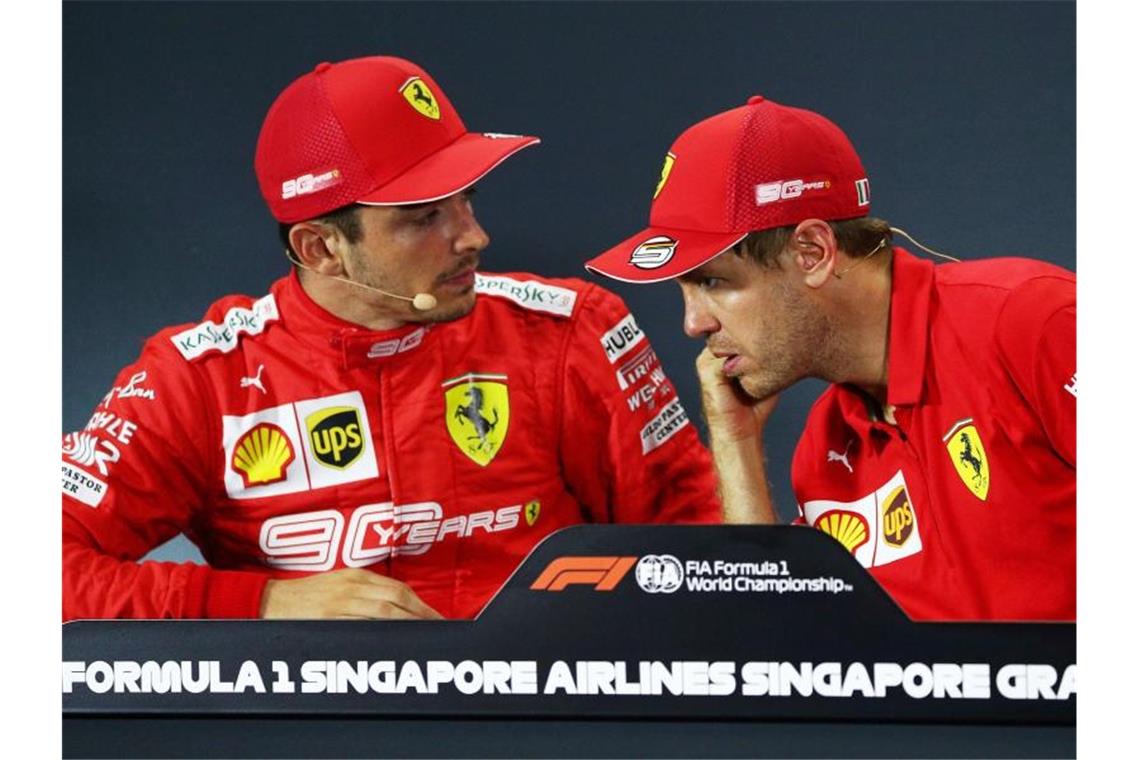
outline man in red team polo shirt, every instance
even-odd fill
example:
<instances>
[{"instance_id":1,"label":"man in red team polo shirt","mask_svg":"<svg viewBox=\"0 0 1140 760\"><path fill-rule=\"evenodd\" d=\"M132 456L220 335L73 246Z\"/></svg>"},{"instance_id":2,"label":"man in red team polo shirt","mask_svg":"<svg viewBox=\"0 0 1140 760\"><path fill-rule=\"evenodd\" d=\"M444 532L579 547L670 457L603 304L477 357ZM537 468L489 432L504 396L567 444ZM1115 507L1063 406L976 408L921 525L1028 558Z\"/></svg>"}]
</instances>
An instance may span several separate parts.
<instances>
[{"instance_id":1,"label":"man in red team polo shirt","mask_svg":"<svg viewBox=\"0 0 1140 760\"><path fill-rule=\"evenodd\" d=\"M1075 620L1075 480L1076 470L1075 275L1061 268L1033 260L1009 258L936 265L891 245L892 231L887 222L870 217L870 186L860 160L843 131L818 114L777 104L756 95L745 105L704 120L681 134L668 153L654 197L648 228L588 263L588 268L627 282L679 281L685 304L685 332L708 342L697 363L726 521L775 523L764 467L763 431L779 392L805 377L819 377L832 382L813 407L793 458L792 479L802 521L832 535L854 555L913 618L936 620Z\"/></svg>"},{"instance_id":2,"label":"man in red team polo shirt","mask_svg":"<svg viewBox=\"0 0 1140 760\"><path fill-rule=\"evenodd\" d=\"M147 341L138 360L123 370L84 429L67 434L63 442L63 618L118 617L422 618L474 616L536 544L556 529L584 522L711 522L719 519L711 463L644 333L618 297L585 281L477 271L489 238L474 216L470 187L508 157L539 141L533 137L469 131L437 83L418 65L388 56L320 64L284 89L266 115L254 158L259 185L296 268L260 297L229 295L211 306L200 323L169 327ZM208 566L137 560L181 531L199 546Z\"/></svg>"}]
</instances>

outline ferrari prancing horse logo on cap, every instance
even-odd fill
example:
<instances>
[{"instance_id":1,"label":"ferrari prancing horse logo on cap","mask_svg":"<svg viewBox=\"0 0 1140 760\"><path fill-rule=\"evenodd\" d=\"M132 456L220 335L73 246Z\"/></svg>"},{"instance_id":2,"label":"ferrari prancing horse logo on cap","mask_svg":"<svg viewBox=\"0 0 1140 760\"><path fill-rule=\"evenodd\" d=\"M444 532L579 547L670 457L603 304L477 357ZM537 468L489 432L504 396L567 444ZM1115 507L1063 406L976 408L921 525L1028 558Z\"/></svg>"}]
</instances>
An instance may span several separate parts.
<instances>
[{"instance_id":1,"label":"ferrari prancing horse logo on cap","mask_svg":"<svg viewBox=\"0 0 1140 760\"><path fill-rule=\"evenodd\" d=\"M954 466L960 478L970 491L980 500L986 500L990 483L987 456L979 434L971 417L957 422L943 438L945 444Z\"/></svg>"},{"instance_id":2,"label":"ferrari prancing horse logo on cap","mask_svg":"<svg viewBox=\"0 0 1140 760\"><path fill-rule=\"evenodd\" d=\"M440 120L440 110L438 102L434 94L425 82L420 77L412 77L400 88L400 92L411 106L418 112L424 116L434 120Z\"/></svg>"},{"instance_id":3,"label":"ferrari prancing horse logo on cap","mask_svg":"<svg viewBox=\"0 0 1140 760\"><path fill-rule=\"evenodd\" d=\"M654 201L656 199L665 185L668 179L676 159L675 155L671 153L667 153L653 197Z\"/></svg>"}]
</instances>

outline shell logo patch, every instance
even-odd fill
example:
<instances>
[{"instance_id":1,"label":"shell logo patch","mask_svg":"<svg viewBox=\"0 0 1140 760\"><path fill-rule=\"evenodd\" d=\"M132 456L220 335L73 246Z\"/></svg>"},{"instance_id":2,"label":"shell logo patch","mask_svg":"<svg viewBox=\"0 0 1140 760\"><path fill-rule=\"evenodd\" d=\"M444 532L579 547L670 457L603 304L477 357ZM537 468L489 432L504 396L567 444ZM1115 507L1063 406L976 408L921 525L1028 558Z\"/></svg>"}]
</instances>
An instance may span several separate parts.
<instances>
[{"instance_id":1,"label":"shell logo patch","mask_svg":"<svg viewBox=\"0 0 1140 760\"><path fill-rule=\"evenodd\" d=\"M978 431L971 417L957 422L942 439L957 473L968 489L981 501L985 501L988 495L990 480L987 456Z\"/></svg>"},{"instance_id":2,"label":"shell logo patch","mask_svg":"<svg viewBox=\"0 0 1140 760\"><path fill-rule=\"evenodd\" d=\"M378 477L379 465L363 397L358 390L318 398L299 400L260 409L244 415L222 415L222 469L226 495L233 500L257 499L333 487Z\"/></svg>"},{"instance_id":3,"label":"shell logo patch","mask_svg":"<svg viewBox=\"0 0 1140 760\"><path fill-rule=\"evenodd\" d=\"M629 263L636 267L647 270L659 268L668 262L673 257L678 241L667 236L656 236L646 240L637 246L630 255Z\"/></svg>"},{"instance_id":4,"label":"shell logo patch","mask_svg":"<svg viewBox=\"0 0 1140 760\"><path fill-rule=\"evenodd\" d=\"M445 420L448 431L454 443L475 463L485 467L495 458L506 438L510 416L509 398L506 375L469 373L446 381L441 385L445 390Z\"/></svg>"},{"instance_id":5,"label":"shell logo patch","mask_svg":"<svg viewBox=\"0 0 1140 760\"><path fill-rule=\"evenodd\" d=\"M834 510L821 515L815 524L816 528L829 535L838 541L850 552L854 555L857 550L869 540L869 531L867 521L858 513L841 510Z\"/></svg>"},{"instance_id":6,"label":"shell logo patch","mask_svg":"<svg viewBox=\"0 0 1140 760\"><path fill-rule=\"evenodd\" d=\"M923 550L919 509L914 503L901 468L879 486L849 501L826 499L805 500L800 508L805 520L816 528L830 535L844 545L859 563L867 568L883 566L919 553ZM840 490L844 492L847 486L841 483Z\"/></svg>"},{"instance_id":7,"label":"shell logo patch","mask_svg":"<svg viewBox=\"0 0 1140 760\"><path fill-rule=\"evenodd\" d=\"M411 77L399 90L411 107L425 117L435 120L440 120L440 109L438 101L428 85L419 77Z\"/></svg>"},{"instance_id":8,"label":"shell logo patch","mask_svg":"<svg viewBox=\"0 0 1140 760\"><path fill-rule=\"evenodd\" d=\"M660 176L653 195L654 200L659 196L668 179L676 160L676 156L671 153L667 153L661 171Z\"/></svg>"},{"instance_id":9,"label":"shell logo patch","mask_svg":"<svg viewBox=\"0 0 1140 760\"><path fill-rule=\"evenodd\" d=\"M898 486L887 498L882 505L882 522L883 538L890 546L901 547L911 537L914 527L914 517L909 496L904 486Z\"/></svg>"},{"instance_id":10,"label":"shell logo patch","mask_svg":"<svg viewBox=\"0 0 1140 760\"><path fill-rule=\"evenodd\" d=\"M251 429L237 441L231 461L231 467L241 476L246 488L256 485L262 485L279 482L285 479L288 466L295 458L294 450L286 433L277 426L269 423L262 423Z\"/></svg>"},{"instance_id":11,"label":"shell logo patch","mask_svg":"<svg viewBox=\"0 0 1140 760\"><path fill-rule=\"evenodd\" d=\"M524 505L524 516L528 526L532 526L537 522L541 508L541 503L537 500L533 500Z\"/></svg>"}]
</instances>

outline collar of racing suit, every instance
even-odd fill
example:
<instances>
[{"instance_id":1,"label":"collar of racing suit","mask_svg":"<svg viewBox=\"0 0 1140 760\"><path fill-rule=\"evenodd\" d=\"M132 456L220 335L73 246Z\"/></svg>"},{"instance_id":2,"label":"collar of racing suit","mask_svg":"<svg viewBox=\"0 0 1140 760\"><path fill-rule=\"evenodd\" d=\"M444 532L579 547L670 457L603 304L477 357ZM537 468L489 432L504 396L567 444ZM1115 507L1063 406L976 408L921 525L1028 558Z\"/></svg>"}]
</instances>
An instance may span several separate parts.
<instances>
[{"instance_id":1,"label":"collar of racing suit","mask_svg":"<svg viewBox=\"0 0 1140 760\"><path fill-rule=\"evenodd\" d=\"M933 262L919 258L900 247L894 247L892 260L891 299L888 335L888 375L887 404L896 408L896 415L910 415L908 408L920 403L924 399L930 326L935 290L935 266ZM839 386L839 404L848 423L861 435L868 435L870 429L878 424L873 418L881 418L882 410L869 395L851 386Z\"/></svg>"},{"instance_id":2,"label":"collar of racing suit","mask_svg":"<svg viewBox=\"0 0 1140 760\"><path fill-rule=\"evenodd\" d=\"M891 300L889 324L888 404L895 406L907 406L921 403L925 386L925 371L928 349L931 307L934 290L935 265L930 261L916 257L900 247L895 247L892 262Z\"/></svg>"},{"instance_id":3,"label":"collar of racing suit","mask_svg":"<svg viewBox=\"0 0 1140 760\"><path fill-rule=\"evenodd\" d=\"M374 331L341 319L319 306L303 289L295 269L289 276L281 279L274 285L273 290L290 330L319 345L324 350L339 351L344 369L367 367L419 349L432 326L411 324L390 330Z\"/></svg>"}]
</instances>

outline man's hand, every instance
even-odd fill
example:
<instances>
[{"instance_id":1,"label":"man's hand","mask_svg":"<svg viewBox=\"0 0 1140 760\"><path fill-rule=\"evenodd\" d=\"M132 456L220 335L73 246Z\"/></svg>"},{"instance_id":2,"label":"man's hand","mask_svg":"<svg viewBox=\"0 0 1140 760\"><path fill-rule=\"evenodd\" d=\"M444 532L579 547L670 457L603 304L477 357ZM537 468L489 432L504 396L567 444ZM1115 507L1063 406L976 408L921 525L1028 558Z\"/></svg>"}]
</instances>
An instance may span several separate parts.
<instances>
[{"instance_id":1,"label":"man's hand","mask_svg":"<svg viewBox=\"0 0 1140 760\"><path fill-rule=\"evenodd\" d=\"M761 400L750 397L733 378L727 377L720 371L725 361L715 356L706 347L697 358L696 365L702 392L702 408L709 427L710 436L730 441L736 441L758 438L774 409L778 399L777 395Z\"/></svg>"},{"instance_id":2,"label":"man's hand","mask_svg":"<svg viewBox=\"0 0 1140 760\"><path fill-rule=\"evenodd\" d=\"M303 578L268 581L262 596L260 617L282 619L312 619L327 618L350 619L442 619L441 615L426 604L404 583L364 569L346 568Z\"/></svg>"},{"instance_id":3,"label":"man's hand","mask_svg":"<svg viewBox=\"0 0 1140 760\"><path fill-rule=\"evenodd\" d=\"M725 523L745 523L776 524L777 516L768 487L761 433L776 404L777 395L759 401L747 395L736 381L722 374L723 360L715 357L706 347L697 358L697 368L702 390L702 406L709 429L710 441Z\"/></svg>"}]
</instances>

